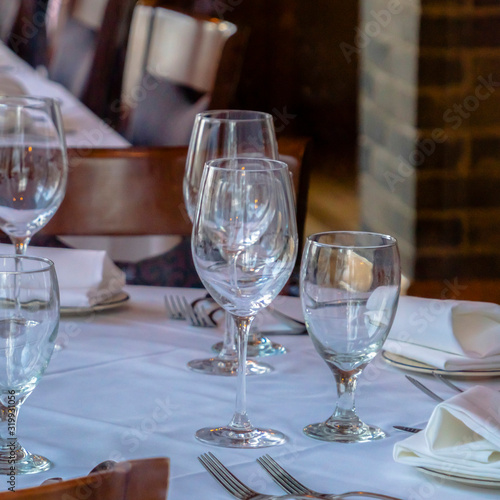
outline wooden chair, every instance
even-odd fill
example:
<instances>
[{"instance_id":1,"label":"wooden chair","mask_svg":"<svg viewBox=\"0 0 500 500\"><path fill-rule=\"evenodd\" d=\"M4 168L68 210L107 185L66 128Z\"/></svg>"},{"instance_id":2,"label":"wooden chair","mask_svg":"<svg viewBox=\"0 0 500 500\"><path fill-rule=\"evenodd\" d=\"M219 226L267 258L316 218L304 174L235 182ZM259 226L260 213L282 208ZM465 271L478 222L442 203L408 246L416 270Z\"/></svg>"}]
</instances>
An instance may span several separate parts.
<instances>
[{"instance_id":1,"label":"wooden chair","mask_svg":"<svg viewBox=\"0 0 500 500\"><path fill-rule=\"evenodd\" d=\"M118 107L121 89L127 39L133 10L137 0L49 0L48 17L48 68L50 78L64 85L98 116L111 121L115 115L114 107Z\"/></svg>"},{"instance_id":2,"label":"wooden chair","mask_svg":"<svg viewBox=\"0 0 500 500\"><path fill-rule=\"evenodd\" d=\"M152 458L151 459L135 460L118 463L110 470L90 474L86 476L25 489L12 492L8 491L0 493L0 500L62 500L70 498L84 498L88 500L165 500L167 496L169 477L169 458Z\"/></svg>"},{"instance_id":3,"label":"wooden chair","mask_svg":"<svg viewBox=\"0 0 500 500\"><path fill-rule=\"evenodd\" d=\"M128 43L122 90L122 121L121 128L126 138L134 145L159 146L187 145L196 114L210 108L221 59L226 42L238 31L234 24L218 19L167 8L159 1L155 2L143 0L135 7ZM243 57L235 52L231 78L222 79L220 73L217 85L224 89L226 96L235 90L234 77L239 74L237 61Z\"/></svg>"}]
</instances>

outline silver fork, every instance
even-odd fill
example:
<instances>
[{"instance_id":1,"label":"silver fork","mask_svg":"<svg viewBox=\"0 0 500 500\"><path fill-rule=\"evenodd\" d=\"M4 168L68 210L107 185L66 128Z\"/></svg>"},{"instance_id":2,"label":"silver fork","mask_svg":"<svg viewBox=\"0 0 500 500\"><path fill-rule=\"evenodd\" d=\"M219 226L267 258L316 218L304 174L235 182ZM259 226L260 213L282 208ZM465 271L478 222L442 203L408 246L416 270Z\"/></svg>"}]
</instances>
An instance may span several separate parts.
<instances>
[{"instance_id":1,"label":"silver fork","mask_svg":"<svg viewBox=\"0 0 500 500\"><path fill-rule=\"evenodd\" d=\"M233 496L241 500L268 500L277 497L261 494L253 490L247 486L233 474L210 452L200 455L198 458L201 463L210 474Z\"/></svg>"},{"instance_id":2,"label":"silver fork","mask_svg":"<svg viewBox=\"0 0 500 500\"><path fill-rule=\"evenodd\" d=\"M302 495L311 495L320 498L333 500L351 497L358 497L375 498L385 500L402 500L398 498L372 492L358 491L348 492L340 494L325 494L317 492L307 487L301 483L282 467L270 456L267 454L257 459L258 463L268 472L278 485L282 487L287 493Z\"/></svg>"},{"instance_id":3,"label":"silver fork","mask_svg":"<svg viewBox=\"0 0 500 500\"><path fill-rule=\"evenodd\" d=\"M181 320L188 320L193 326L202 327L215 327L217 325L210 315L203 309L195 309L187 300L184 296L170 295L165 295L164 300L167 314L170 319Z\"/></svg>"}]
</instances>

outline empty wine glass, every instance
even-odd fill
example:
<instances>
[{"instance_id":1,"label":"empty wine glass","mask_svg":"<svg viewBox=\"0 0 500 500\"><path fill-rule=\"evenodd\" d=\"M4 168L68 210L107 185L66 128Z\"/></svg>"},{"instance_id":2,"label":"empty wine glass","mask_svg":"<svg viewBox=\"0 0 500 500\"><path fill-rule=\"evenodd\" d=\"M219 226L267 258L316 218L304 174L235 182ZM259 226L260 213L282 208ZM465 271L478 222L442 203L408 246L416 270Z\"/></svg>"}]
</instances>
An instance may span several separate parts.
<instances>
[{"instance_id":1,"label":"empty wine glass","mask_svg":"<svg viewBox=\"0 0 500 500\"><path fill-rule=\"evenodd\" d=\"M192 235L192 250L195 267L205 287L216 301L234 320L237 331L238 371L236 409L231 422L226 426L205 428L198 431L195 437L206 443L225 447L256 448L281 444L286 440L285 436L278 431L256 428L252 426L246 412L245 370L247 338L252 320L259 310L268 306L286 283L292 271L297 252L297 231L292 186L287 165L279 161L248 158L232 158L210 161L205 165Z\"/></svg>"},{"instance_id":2,"label":"empty wine glass","mask_svg":"<svg viewBox=\"0 0 500 500\"><path fill-rule=\"evenodd\" d=\"M320 440L342 442L364 442L385 437L384 431L361 421L355 411L354 394L358 375L380 350L388 334L396 311L400 288L400 263L397 243L393 237L381 234L364 232L326 232L309 236L305 245L300 274L301 300L307 329L316 349L332 371L337 383L338 401L334 414L324 422L310 425L303 429L306 435Z\"/></svg>"},{"instance_id":3,"label":"empty wine glass","mask_svg":"<svg viewBox=\"0 0 500 500\"><path fill-rule=\"evenodd\" d=\"M63 199L66 187L68 164L62 121L58 101L49 98L21 96L17 97L0 97L0 228L8 235L15 246L16 254L24 254L32 236L48 222L57 210Z\"/></svg>"},{"instance_id":4,"label":"empty wine glass","mask_svg":"<svg viewBox=\"0 0 500 500\"><path fill-rule=\"evenodd\" d=\"M50 360L56 339L59 322L59 288L53 262L47 259L13 255L0 257L0 427L0 474L27 474L45 471L53 466L49 460L41 456L32 454L22 447L17 439L17 418L20 407L35 388Z\"/></svg>"},{"instance_id":5,"label":"empty wine glass","mask_svg":"<svg viewBox=\"0 0 500 500\"><path fill-rule=\"evenodd\" d=\"M272 115L263 112L240 110L215 110L199 113L196 117L189 146L183 185L184 202L189 216L193 222L204 165L209 160L232 157L256 157L274 159L278 159L278 150ZM219 375L237 375L237 361L234 324L230 316L226 314L224 338L223 342L215 345L214 350L219 354L215 357L193 360L188 363L189 368L198 372ZM284 352L282 345L272 343L269 339L262 339L258 335L249 347L252 356L257 356L265 351L268 355ZM263 374L272 371L272 366L247 359L247 374Z\"/></svg>"}]
</instances>

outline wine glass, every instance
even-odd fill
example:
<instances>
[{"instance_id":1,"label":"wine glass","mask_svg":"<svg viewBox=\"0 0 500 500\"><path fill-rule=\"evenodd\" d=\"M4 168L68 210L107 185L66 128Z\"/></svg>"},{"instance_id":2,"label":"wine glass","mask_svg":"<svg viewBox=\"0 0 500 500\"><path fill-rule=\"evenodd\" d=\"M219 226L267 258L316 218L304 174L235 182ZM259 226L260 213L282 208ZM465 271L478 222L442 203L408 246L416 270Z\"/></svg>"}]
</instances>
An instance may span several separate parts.
<instances>
[{"instance_id":1,"label":"wine glass","mask_svg":"<svg viewBox=\"0 0 500 500\"><path fill-rule=\"evenodd\" d=\"M16 254L21 255L25 254L31 237L47 223L58 209L65 194L68 166L66 148L61 116L58 101L50 98L21 96L17 97L0 97L0 228L9 236L15 247Z\"/></svg>"},{"instance_id":2,"label":"wine glass","mask_svg":"<svg viewBox=\"0 0 500 500\"><path fill-rule=\"evenodd\" d=\"M365 232L326 232L308 236L301 264L300 278L301 300L307 329L316 349L332 371L337 383L338 401L334 414L324 422L308 425L304 430L306 435L320 440L340 442L363 442L385 437L384 431L361 421L355 412L354 395L358 375L380 350L388 334L396 311L400 288L400 263L397 243L393 237L381 234Z\"/></svg>"},{"instance_id":3,"label":"wine glass","mask_svg":"<svg viewBox=\"0 0 500 500\"><path fill-rule=\"evenodd\" d=\"M230 157L256 157L278 159L278 150L272 115L263 112L240 110L214 110L200 113L196 116L188 151L183 186L184 201L189 217L193 222L204 164L209 160ZM198 372L219 375L237 375L237 361L234 325L230 316L226 314L224 340L214 346L214 350L219 354L215 357L193 360L188 363L189 368ZM249 355L256 356L262 353L273 354L283 353L285 348L259 336L249 346ZM247 360L247 373L251 375L269 373L273 368L265 363Z\"/></svg>"},{"instance_id":4,"label":"wine glass","mask_svg":"<svg viewBox=\"0 0 500 500\"><path fill-rule=\"evenodd\" d=\"M281 432L253 427L246 413L245 368L246 363L247 338L251 322L259 310L268 306L283 287L291 274L296 257L298 243L293 191L287 164L274 160L247 158L230 158L209 161L204 170L192 234L192 248L194 264L202 282L215 300L232 317L237 329L238 372L236 406L233 418L227 426L200 429L196 434L197 439L208 444L228 447L247 448L257 448L282 444L286 438Z\"/></svg>"},{"instance_id":5,"label":"wine glass","mask_svg":"<svg viewBox=\"0 0 500 500\"><path fill-rule=\"evenodd\" d=\"M44 457L32 454L22 447L17 439L17 418L20 407L36 386L47 366L52 354L57 334L59 322L59 292L57 279L53 262L47 259L24 256L0 256L0 415L0 474L27 474L45 471L52 467L52 463Z\"/></svg>"}]
</instances>

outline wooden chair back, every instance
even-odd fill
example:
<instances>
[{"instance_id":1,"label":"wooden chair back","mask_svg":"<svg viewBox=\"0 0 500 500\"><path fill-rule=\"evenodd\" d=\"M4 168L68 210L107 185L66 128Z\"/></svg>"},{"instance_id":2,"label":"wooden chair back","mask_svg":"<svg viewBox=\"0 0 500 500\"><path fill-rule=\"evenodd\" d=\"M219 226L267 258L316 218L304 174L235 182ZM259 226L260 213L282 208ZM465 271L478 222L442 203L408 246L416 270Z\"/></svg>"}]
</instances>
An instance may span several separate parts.
<instances>
[{"instance_id":1,"label":"wooden chair back","mask_svg":"<svg viewBox=\"0 0 500 500\"><path fill-rule=\"evenodd\" d=\"M124 236L155 235L176 235L187 236L191 234L192 225L185 209L182 189L187 147L160 147L155 148L101 149L87 151L69 150L70 166L66 195L62 204L52 219L41 231L43 235L120 235ZM301 139L279 140L280 151L292 172L297 196L299 235L303 234L308 185L308 168L303 167L305 141Z\"/></svg>"},{"instance_id":2,"label":"wooden chair back","mask_svg":"<svg viewBox=\"0 0 500 500\"><path fill-rule=\"evenodd\" d=\"M152 458L150 459L134 460L118 463L110 470L90 474L86 476L59 482L55 482L31 488L15 491L8 491L0 493L0 500L61 500L67 498L84 498L88 500L166 500L169 480L169 458Z\"/></svg>"},{"instance_id":3,"label":"wooden chair back","mask_svg":"<svg viewBox=\"0 0 500 500\"><path fill-rule=\"evenodd\" d=\"M226 93L235 90L235 85L226 86L219 73L219 66L226 43L238 31L234 24L219 19L167 8L159 2L140 1L134 10L128 43L121 98L123 113L120 128L128 140L134 145L153 146L172 146L188 144L196 114L210 108L216 80L224 87ZM238 73L235 65L233 75Z\"/></svg>"}]
</instances>

